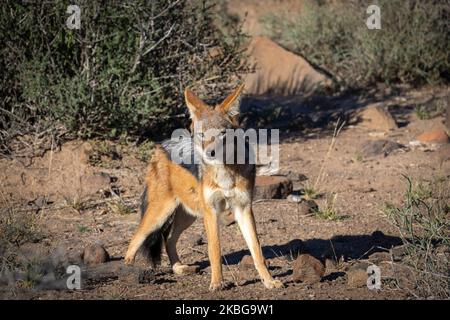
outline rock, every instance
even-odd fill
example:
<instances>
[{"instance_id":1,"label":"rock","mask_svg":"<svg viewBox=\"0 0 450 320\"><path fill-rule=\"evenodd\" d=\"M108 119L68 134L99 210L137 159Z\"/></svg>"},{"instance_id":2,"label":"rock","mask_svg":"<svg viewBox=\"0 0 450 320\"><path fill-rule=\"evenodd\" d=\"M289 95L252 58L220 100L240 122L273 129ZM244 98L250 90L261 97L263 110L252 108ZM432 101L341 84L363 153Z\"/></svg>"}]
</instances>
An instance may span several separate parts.
<instances>
[{"instance_id":1,"label":"rock","mask_svg":"<svg viewBox=\"0 0 450 320\"><path fill-rule=\"evenodd\" d=\"M302 197L299 195L295 194L291 194L286 198L288 202L296 203L300 203L302 201Z\"/></svg>"},{"instance_id":2,"label":"rock","mask_svg":"<svg viewBox=\"0 0 450 320\"><path fill-rule=\"evenodd\" d=\"M256 176L255 187L253 195L254 200L263 199L281 199L285 198L292 192L293 186L292 181L286 177L280 176Z\"/></svg>"},{"instance_id":3,"label":"rock","mask_svg":"<svg viewBox=\"0 0 450 320\"><path fill-rule=\"evenodd\" d=\"M375 264L378 264L382 262L391 261L391 256L389 252L375 252L368 257L369 260Z\"/></svg>"},{"instance_id":4,"label":"rock","mask_svg":"<svg viewBox=\"0 0 450 320\"><path fill-rule=\"evenodd\" d=\"M244 255L239 263L239 267L244 270L248 270L254 268L254 262L252 257L250 256L252 255Z\"/></svg>"},{"instance_id":5,"label":"rock","mask_svg":"<svg viewBox=\"0 0 450 320\"><path fill-rule=\"evenodd\" d=\"M319 282L325 273L325 267L322 262L312 256L308 254L302 254L297 257L293 264L293 274L292 278L294 282L301 282L309 284L313 284L314 283Z\"/></svg>"},{"instance_id":6,"label":"rock","mask_svg":"<svg viewBox=\"0 0 450 320\"><path fill-rule=\"evenodd\" d=\"M254 66L254 72L247 75L245 79L245 93L253 95L260 95L270 93L285 95L300 93L311 93L318 88L331 87L333 83L331 79L316 70L303 58L283 48L271 40L265 37L257 36L250 43L248 47L248 52L250 65Z\"/></svg>"},{"instance_id":7,"label":"rock","mask_svg":"<svg viewBox=\"0 0 450 320\"><path fill-rule=\"evenodd\" d=\"M386 131L393 130L397 128L397 124L392 116L388 111L383 108L381 103L376 103L371 105L370 105L365 108L357 113L357 117L359 124L363 127L370 129L382 131Z\"/></svg>"},{"instance_id":8,"label":"rock","mask_svg":"<svg viewBox=\"0 0 450 320\"><path fill-rule=\"evenodd\" d=\"M397 262L402 260L404 256L408 253L407 246L405 245L399 245L401 246L392 247L390 250L390 255L392 256L393 260Z\"/></svg>"},{"instance_id":9,"label":"rock","mask_svg":"<svg viewBox=\"0 0 450 320\"><path fill-rule=\"evenodd\" d=\"M283 172L282 175L286 177L292 181L299 181L299 182L308 180L307 176L303 174L294 171L288 170L290 171Z\"/></svg>"},{"instance_id":10,"label":"rock","mask_svg":"<svg viewBox=\"0 0 450 320\"><path fill-rule=\"evenodd\" d=\"M369 140L364 143L364 144L362 148L362 155L365 157L369 157L381 155L385 156L385 157L394 151L398 149L404 148L404 146L403 145L393 141L387 140Z\"/></svg>"},{"instance_id":11,"label":"rock","mask_svg":"<svg viewBox=\"0 0 450 320\"><path fill-rule=\"evenodd\" d=\"M110 258L108 253L104 247L98 244L93 244L86 247L83 253L83 260L86 265L95 265L107 262Z\"/></svg>"},{"instance_id":12,"label":"rock","mask_svg":"<svg viewBox=\"0 0 450 320\"><path fill-rule=\"evenodd\" d=\"M440 143L444 144L445 143L449 143L449 137L446 132L444 128L439 128L425 132L420 135L416 137L416 140L422 143Z\"/></svg>"},{"instance_id":13,"label":"rock","mask_svg":"<svg viewBox=\"0 0 450 320\"><path fill-rule=\"evenodd\" d=\"M239 263L239 267L244 270L254 270L255 268L253 259L251 255L246 255L242 257L240 262ZM264 260L265 265L268 266L270 265L270 262L266 260Z\"/></svg>"},{"instance_id":14,"label":"rock","mask_svg":"<svg viewBox=\"0 0 450 320\"><path fill-rule=\"evenodd\" d=\"M208 50L209 56L213 58L219 56L223 53L223 50L218 46L214 46L216 47L209 48Z\"/></svg>"},{"instance_id":15,"label":"rock","mask_svg":"<svg viewBox=\"0 0 450 320\"><path fill-rule=\"evenodd\" d=\"M362 263L358 263L350 268L347 272L347 285L353 288L357 288L367 286L367 282L368 276L367 270L368 264Z\"/></svg>"},{"instance_id":16,"label":"rock","mask_svg":"<svg viewBox=\"0 0 450 320\"><path fill-rule=\"evenodd\" d=\"M316 202L312 200L307 200L303 199L299 204L297 208L297 212L302 215L308 215L318 211L319 208Z\"/></svg>"}]
</instances>

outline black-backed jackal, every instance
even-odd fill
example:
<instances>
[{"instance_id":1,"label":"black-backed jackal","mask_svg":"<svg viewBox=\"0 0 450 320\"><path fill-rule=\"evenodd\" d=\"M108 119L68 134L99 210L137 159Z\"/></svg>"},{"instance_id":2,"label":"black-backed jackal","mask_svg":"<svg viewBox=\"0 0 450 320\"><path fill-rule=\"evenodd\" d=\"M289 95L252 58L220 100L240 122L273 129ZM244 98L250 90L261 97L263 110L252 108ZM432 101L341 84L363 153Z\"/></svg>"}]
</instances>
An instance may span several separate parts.
<instances>
[{"instance_id":1,"label":"black-backed jackal","mask_svg":"<svg viewBox=\"0 0 450 320\"><path fill-rule=\"evenodd\" d=\"M181 233L191 225L197 217L203 217L207 237L209 258L211 265L211 276L210 291L223 288L222 275L221 250L219 236L218 216L225 213L233 213L251 253L256 268L266 288L277 288L283 286L281 282L272 278L266 266L257 234L252 208L252 196L255 178L255 165L250 163L230 164L214 154L218 144L231 143L225 141L225 131L238 128L238 122L240 103L240 94L244 86L240 86L220 104L214 107L209 106L188 90L185 91L185 98L194 128L201 122L201 130L193 130L196 136L192 137L192 152L199 154L199 163L186 165L174 162L170 155L175 143L169 142L156 147L149 165L145 181L146 184L141 207L142 218L139 226L129 245L125 258L125 263L129 264L133 263L138 249L142 246L148 253L154 264L159 262L163 243L175 274L187 274L192 272L192 267L182 263L177 253L176 245ZM213 135L206 136L205 132L213 131Z\"/></svg>"}]
</instances>

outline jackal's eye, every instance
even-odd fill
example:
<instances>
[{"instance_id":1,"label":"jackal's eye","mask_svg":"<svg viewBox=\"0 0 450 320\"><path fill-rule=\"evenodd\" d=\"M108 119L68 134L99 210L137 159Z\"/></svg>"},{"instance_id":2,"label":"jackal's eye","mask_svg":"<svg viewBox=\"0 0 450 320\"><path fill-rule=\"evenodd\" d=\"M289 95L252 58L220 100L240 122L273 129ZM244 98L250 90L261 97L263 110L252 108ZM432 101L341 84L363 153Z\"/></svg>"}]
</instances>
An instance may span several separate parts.
<instances>
[{"instance_id":1,"label":"jackal's eye","mask_svg":"<svg viewBox=\"0 0 450 320\"><path fill-rule=\"evenodd\" d=\"M198 131L197 136L200 140L203 140L205 136L204 132L199 132Z\"/></svg>"}]
</instances>

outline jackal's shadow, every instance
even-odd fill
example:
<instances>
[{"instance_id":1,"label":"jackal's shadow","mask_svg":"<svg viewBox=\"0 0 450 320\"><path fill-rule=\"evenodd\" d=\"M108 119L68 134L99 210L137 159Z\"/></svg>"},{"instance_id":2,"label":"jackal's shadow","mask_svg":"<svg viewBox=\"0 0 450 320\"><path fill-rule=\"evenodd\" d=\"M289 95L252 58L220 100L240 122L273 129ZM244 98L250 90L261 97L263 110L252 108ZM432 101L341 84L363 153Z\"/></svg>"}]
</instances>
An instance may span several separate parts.
<instances>
[{"instance_id":1,"label":"jackal's shadow","mask_svg":"<svg viewBox=\"0 0 450 320\"><path fill-rule=\"evenodd\" d=\"M290 260L295 259L297 255L307 253L319 259L323 260L327 258L336 259L343 257L345 260L366 258L375 252L385 251L393 247L401 245L402 241L399 237L386 235L380 231L376 231L369 235L350 235L336 236L330 239L309 239L304 241L297 239L293 240L281 245L262 246L263 254L266 259L272 259L278 257L282 257ZM239 263L243 256L250 254L249 250L241 250L223 255L223 264L234 265ZM201 270L209 266L209 260L204 260L197 263Z\"/></svg>"}]
</instances>

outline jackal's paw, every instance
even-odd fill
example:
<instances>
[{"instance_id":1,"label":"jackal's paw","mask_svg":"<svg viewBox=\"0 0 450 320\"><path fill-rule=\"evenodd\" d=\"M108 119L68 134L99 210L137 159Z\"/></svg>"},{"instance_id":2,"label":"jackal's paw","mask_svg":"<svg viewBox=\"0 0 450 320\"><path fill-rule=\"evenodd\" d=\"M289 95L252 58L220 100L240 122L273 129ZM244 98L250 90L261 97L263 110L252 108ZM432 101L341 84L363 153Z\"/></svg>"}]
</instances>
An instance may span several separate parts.
<instances>
[{"instance_id":1,"label":"jackal's paw","mask_svg":"<svg viewBox=\"0 0 450 320\"><path fill-rule=\"evenodd\" d=\"M220 281L222 282L218 282L216 283L211 282L209 289L211 291L215 291L224 290L226 286L225 286L224 282Z\"/></svg>"},{"instance_id":2,"label":"jackal's paw","mask_svg":"<svg viewBox=\"0 0 450 320\"><path fill-rule=\"evenodd\" d=\"M284 287L284 285L281 281L273 279L271 279L271 280L263 282L265 287L268 289L280 288Z\"/></svg>"},{"instance_id":3,"label":"jackal's paw","mask_svg":"<svg viewBox=\"0 0 450 320\"><path fill-rule=\"evenodd\" d=\"M193 266L185 265L177 263L177 264L174 265L172 269L173 269L174 274L179 275L191 275L197 273L198 269L198 266Z\"/></svg>"},{"instance_id":4,"label":"jackal's paw","mask_svg":"<svg viewBox=\"0 0 450 320\"><path fill-rule=\"evenodd\" d=\"M134 259L135 261L134 257L126 256L124 260L124 263L127 265L133 265L134 263Z\"/></svg>"}]
</instances>

